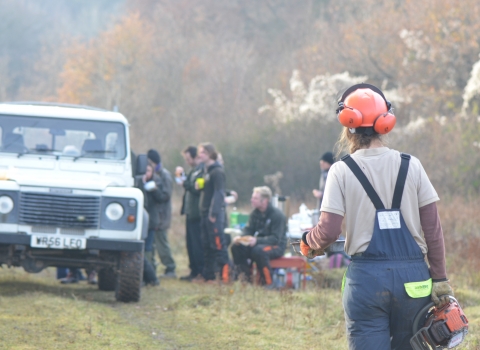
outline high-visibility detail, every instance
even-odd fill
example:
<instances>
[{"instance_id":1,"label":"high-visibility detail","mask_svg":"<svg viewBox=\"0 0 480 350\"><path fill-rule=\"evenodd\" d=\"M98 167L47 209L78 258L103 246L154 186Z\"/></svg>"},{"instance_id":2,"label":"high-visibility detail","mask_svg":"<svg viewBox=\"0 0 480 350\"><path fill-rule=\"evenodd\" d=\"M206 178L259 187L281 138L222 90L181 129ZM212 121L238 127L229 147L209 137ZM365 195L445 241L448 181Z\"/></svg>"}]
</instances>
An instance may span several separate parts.
<instances>
[{"instance_id":1,"label":"high-visibility detail","mask_svg":"<svg viewBox=\"0 0 480 350\"><path fill-rule=\"evenodd\" d=\"M223 266L222 273L222 280L224 283L228 283L229 281L229 266L230 265L226 264Z\"/></svg>"},{"instance_id":2,"label":"high-visibility detail","mask_svg":"<svg viewBox=\"0 0 480 350\"><path fill-rule=\"evenodd\" d=\"M432 280L431 278L425 281L413 282L406 283L404 284L407 294L412 298L418 298L425 297L431 295L432 287Z\"/></svg>"},{"instance_id":3,"label":"high-visibility detail","mask_svg":"<svg viewBox=\"0 0 480 350\"><path fill-rule=\"evenodd\" d=\"M342 296L343 294L345 286L346 276L346 275L348 268L347 266L347 269L345 271L342 279L341 290Z\"/></svg>"},{"instance_id":4,"label":"high-visibility detail","mask_svg":"<svg viewBox=\"0 0 480 350\"><path fill-rule=\"evenodd\" d=\"M265 280L266 285L268 285L272 284L272 281L269 269L267 268L269 267L264 267L263 270L263 272Z\"/></svg>"},{"instance_id":5,"label":"high-visibility detail","mask_svg":"<svg viewBox=\"0 0 480 350\"><path fill-rule=\"evenodd\" d=\"M272 250L272 247L271 246L267 246L263 248L263 251L268 251Z\"/></svg>"},{"instance_id":6,"label":"high-visibility detail","mask_svg":"<svg viewBox=\"0 0 480 350\"><path fill-rule=\"evenodd\" d=\"M222 248L222 246L221 241L219 236L216 236L215 239L216 248L219 250L223 249Z\"/></svg>"}]
</instances>

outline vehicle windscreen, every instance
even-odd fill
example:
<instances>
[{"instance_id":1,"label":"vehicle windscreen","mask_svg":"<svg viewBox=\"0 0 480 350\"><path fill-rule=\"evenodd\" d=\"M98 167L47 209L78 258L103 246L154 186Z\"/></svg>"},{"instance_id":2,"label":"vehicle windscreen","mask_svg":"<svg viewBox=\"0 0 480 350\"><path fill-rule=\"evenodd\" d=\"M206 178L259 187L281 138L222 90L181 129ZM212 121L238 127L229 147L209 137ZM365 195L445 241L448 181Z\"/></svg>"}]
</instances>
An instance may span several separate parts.
<instances>
[{"instance_id":1,"label":"vehicle windscreen","mask_svg":"<svg viewBox=\"0 0 480 350\"><path fill-rule=\"evenodd\" d=\"M113 122L34 117L0 115L0 130L2 143L0 148L0 152L5 153L49 155L60 157L64 156L75 158L125 159L126 155L125 127L123 123Z\"/></svg>"}]
</instances>

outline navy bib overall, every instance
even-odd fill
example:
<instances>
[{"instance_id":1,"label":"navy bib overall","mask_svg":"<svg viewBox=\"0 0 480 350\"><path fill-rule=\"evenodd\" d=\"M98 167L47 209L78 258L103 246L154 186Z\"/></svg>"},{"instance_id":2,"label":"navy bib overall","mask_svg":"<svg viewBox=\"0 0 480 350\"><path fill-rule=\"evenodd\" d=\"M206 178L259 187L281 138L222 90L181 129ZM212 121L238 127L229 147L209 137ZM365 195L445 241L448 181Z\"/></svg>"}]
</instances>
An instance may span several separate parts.
<instances>
[{"instance_id":1,"label":"navy bib overall","mask_svg":"<svg viewBox=\"0 0 480 350\"><path fill-rule=\"evenodd\" d=\"M407 227L400 211L400 206L409 165L410 155L402 154L401 164L394 192L391 209L386 209L375 190L359 167L351 157L347 156L342 159L349 167L360 182L376 208L375 223L372 237L368 247L363 253L354 255L345 275L343 296L343 300L349 349L360 349L364 350L411 349L409 341L412 336L412 325L414 317L421 308L430 302L431 285L430 274L422 252ZM424 288L422 293L410 293L412 284L415 288Z\"/></svg>"}]
</instances>

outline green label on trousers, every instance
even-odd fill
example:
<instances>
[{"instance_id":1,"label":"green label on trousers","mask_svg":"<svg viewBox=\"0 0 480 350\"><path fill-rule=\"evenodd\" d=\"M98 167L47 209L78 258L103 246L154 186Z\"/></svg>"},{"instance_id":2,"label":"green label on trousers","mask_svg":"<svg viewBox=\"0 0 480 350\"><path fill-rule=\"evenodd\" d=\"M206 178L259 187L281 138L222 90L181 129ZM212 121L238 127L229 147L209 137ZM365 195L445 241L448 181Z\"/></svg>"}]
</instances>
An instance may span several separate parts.
<instances>
[{"instance_id":1,"label":"green label on trousers","mask_svg":"<svg viewBox=\"0 0 480 350\"><path fill-rule=\"evenodd\" d=\"M404 284L407 294L412 298L418 298L425 297L431 295L432 287L432 280L431 278L425 281L423 281L406 283Z\"/></svg>"}]
</instances>

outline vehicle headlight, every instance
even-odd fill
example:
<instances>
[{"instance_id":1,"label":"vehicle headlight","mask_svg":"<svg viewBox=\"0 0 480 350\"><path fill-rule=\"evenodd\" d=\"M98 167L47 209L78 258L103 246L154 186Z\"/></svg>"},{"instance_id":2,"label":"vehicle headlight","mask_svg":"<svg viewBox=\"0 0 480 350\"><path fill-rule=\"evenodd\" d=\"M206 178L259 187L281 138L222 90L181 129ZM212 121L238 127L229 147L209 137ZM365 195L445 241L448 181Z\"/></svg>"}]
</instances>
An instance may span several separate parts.
<instances>
[{"instance_id":1,"label":"vehicle headlight","mask_svg":"<svg viewBox=\"0 0 480 350\"><path fill-rule=\"evenodd\" d=\"M124 211L124 209L122 205L118 203L115 202L108 205L105 210L105 213L108 219L112 221L116 221L123 217Z\"/></svg>"},{"instance_id":2,"label":"vehicle headlight","mask_svg":"<svg viewBox=\"0 0 480 350\"><path fill-rule=\"evenodd\" d=\"M8 196L3 195L3 196L0 197L0 213L2 214L6 214L10 213L13 209L14 207L14 203L12 199Z\"/></svg>"}]
</instances>

